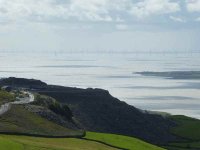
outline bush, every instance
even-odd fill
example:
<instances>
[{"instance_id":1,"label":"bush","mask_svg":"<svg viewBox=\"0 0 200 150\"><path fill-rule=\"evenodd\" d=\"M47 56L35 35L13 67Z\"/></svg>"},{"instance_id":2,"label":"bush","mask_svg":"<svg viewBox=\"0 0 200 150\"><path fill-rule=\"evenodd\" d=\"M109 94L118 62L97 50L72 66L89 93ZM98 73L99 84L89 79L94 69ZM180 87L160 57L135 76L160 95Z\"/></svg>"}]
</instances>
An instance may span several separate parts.
<instances>
[{"instance_id":1,"label":"bush","mask_svg":"<svg viewBox=\"0 0 200 150\"><path fill-rule=\"evenodd\" d=\"M36 99L32 104L41 106L45 107L49 109L55 113L60 115L66 118L67 119L71 120L73 116L71 111L70 109L67 105L61 104L54 99L50 97L38 94L35 94L35 99Z\"/></svg>"},{"instance_id":2,"label":"bush","mask_svg":"<svg viewBox=\"0 0 200 150\"><path fill-rule=\"evenodd\" d=\"M64 117L71 120L73 115L72 114L72 113L68 106L66 105L62 105L57 102L55 102L49 105L49 109L58 114L59 114Z\"/></svg>"}]
</instances>

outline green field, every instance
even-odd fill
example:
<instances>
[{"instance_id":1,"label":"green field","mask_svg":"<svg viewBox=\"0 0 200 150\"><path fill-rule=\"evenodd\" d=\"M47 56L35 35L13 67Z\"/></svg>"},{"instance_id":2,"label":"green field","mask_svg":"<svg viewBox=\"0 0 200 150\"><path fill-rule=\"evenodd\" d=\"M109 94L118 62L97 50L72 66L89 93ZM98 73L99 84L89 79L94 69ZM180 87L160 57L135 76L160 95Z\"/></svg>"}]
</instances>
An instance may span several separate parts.
<instances>
[{"instance_id":1,"label":"green field","mask_svg":"<svg viewBox=\"0 0 200 150\"><path fill-rule=\"evenodd\" d=\"M91 140L82 139L70 138L46 138L36 137L24 136L10 135L6 135L0 134L0 149L4 150L58 150L116 150L118 149L111 146L116 146L122 148L120 149L139 150L165 150L163 149L158 147L147 143L137 139L130 137L118 135L87 132L86 138ZM97 141L92 141L95 140Z\"/></svg>"},{"instance_id":2,"label":"green field","mask_svg":"<svg viewBox=\"0 0 200 150\"><path fill-rule=\"evenodd\" d=\"M170 143L168 147L171 150L182 150L189 149L196 150L200 150L200 120L184 116L178 115L174 116L171 116L171 117L177 124L177 126L173 128L172 128L171 132L179 137L182 137L183 139L176 142Z\"/></svg>"},{"instance_id":3,"label":"green field","mask_svg":"<svg viewBox=\"0 0 200 150\"><path fill-rule=\"evenodd\" d=\"M125 136L112 134L98 133L91 132L87 132L85 138L88 139L99 141L110 145L126 149L133 150L162 150L164 149L153 145L140 140L132 137Z\"/></svg>"},{"instance_id":4,"label":"green field","mask_svg":"<svg viewBox=\"0 0 200 150\"><path fill-rule=\"evenodd\" d=\"M0 135L0 149L3 150L118 150L116 149L103 144L96 142L78 139L72 138L44 138L32 137L22 136Z\"/></svg>"}]
</instances>

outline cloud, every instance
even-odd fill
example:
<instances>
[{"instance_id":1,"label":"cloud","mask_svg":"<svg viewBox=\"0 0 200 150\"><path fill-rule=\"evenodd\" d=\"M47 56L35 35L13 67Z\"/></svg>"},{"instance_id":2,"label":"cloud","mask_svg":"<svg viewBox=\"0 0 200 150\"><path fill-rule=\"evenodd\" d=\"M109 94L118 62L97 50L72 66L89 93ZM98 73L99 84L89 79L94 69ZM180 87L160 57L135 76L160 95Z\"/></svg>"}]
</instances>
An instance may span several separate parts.
<instances>
[{"instance_id":1,"label":"cloud","mask_svg":"<svg viewBox=\"0 0 200 150\"><path fill-rule=\"evenodd\" d=\"M199 17L195 19L195 21L200 22L200 17Z\"/></svg>"},{"instance_id":2,"label":"cloud","mask_svg":"<svg viewBox=\"0 0 200 150\"><path fill-rule=\"evenodd\" d=\"M180 7L178 2L174 2L173 0L173 2L170 0L144 0L139 2L134 5L133 6L130 12L134 15L138 17L139 18L148 17L146 16L155 15L164 14L173 13L179 11L180 11Z\"/></svg>"},{"instance_id":3,"label":"cloud","mask_svg":"<svg viewBox=\"0 0 200 150\"><path fill-rule=\"evenodd\" d=\"M61 17L59 16L65 17L65 15L68 11L67 7L63 4L62 5L56 2L58 1L54 0L8 0L10 1L4 0L0 0L0 18L8 18L6 19L11 20L18 21L24 19L31 19L36 20L47 19L50 17Z\"/></svg>"},{"instance_id":4,"label":"cloud","mask_svg":"<svg viewBox=\"0 0 200 150\"><path fill-rule=\"evenodd\" d=\"M109 15L109 10L107 4L108 6L108 0L100 0L102 1L96 0L72 0L70 3L69 9L70 11L70 15L76 17L81 20L83 20L87 19L93 21L112 21L112 19Z\"/></svg>"},{"instance_id":5,"label":"cloud","mask_svg":"<svg viewBox=\"0 0 200 150\"><path fill-rule=\"evenodd\" d=\"M118 16L117 16L115 21L118 22L125 22L125 20Z\"/></svg>"},{"instance_id":6,"label":"cloud","mask_svg":"<svg viewBox=\"0 0 200 150\"><path fill-rule=\"evenodd\" d=\"M124 24L117 24L116 27L116 29L121 30L127 30L128 29L128 25Z\"/></svg>"},{"instance_id":7,"label":"cloud","mask_svg":"<svg viewBox=\"0 0 200 150\"><path fill-rule=\"evenodd\" d=\"M133 15L140 18L152 15L155 15L173 13L179 11L180 9L179 3L169 0L143 0L139 2L135 2L132 0L67 0L63 1L57 0L0 0L0 20L6 20L19 21L23 20L36 21L52 21L67 20L92 21L117 22L123 22L125 18L132 18Z\"/></svg>"},{"instance_id":8,"label":"cloud","mask_svg":"<svg viewBox=\"0 0 200 150\"><path fill-rule=\"evenodd\" d=\"M191 12L200 12L200 0L186 0L186 6L188 11Z\"/></svg>"},{"instance_id":9,"label":"cloud","mask_svg":"<svg viewBox=\"0 0 200 150\"><path fill-rule=\"evenodd\" d=\"M131 2L131 0L67 0L60 2L62 1L54 0L8 0L0 0L0 19L3 17L8 19L15 20L25 19L42 21L43 20L48 20L53 18L57 18L65 20L70 19L76 19L82 21L102 21L109 22L114 21L118 22L120 17L120 12L125 12L127 7L128 7Z\"/></svg>"},{"instance_id":10,"label":"cloud","mask_svg":"<svg viewBox=\"0 0 200 150\"><path fill-rule=\"evenodd\" d=\"M174 21L176 22L180 22L185 23L187 21L184 19L179 17L171 16L169 18Z\"/></svg>"}]
</instances>

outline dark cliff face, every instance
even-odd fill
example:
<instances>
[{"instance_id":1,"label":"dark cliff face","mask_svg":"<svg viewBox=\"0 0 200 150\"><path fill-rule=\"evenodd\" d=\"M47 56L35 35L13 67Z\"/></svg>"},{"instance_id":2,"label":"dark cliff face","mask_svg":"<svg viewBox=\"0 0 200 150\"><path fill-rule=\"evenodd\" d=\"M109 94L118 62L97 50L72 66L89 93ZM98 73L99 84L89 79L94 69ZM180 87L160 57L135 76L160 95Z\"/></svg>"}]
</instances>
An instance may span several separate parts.
<instances>
[{"instance_id":1,"label":"dark cliff face","mask_svg":"<svg viewBox=\"0 0 200 150\"><path fill-rule=\"evenodd\" d=\"M165 144L169 141L174 140L175 137L169 133L170 128L174 126L174 124L171 120L158 115L154 115L142 112L142 111L119 100L111 96L108 91L100 89L83 89L66 87L58 86L46 85L42 83L41 89L37 84L38 88L33 90L41 94L50 96L54 98L59 102L63 104L67 104L72 111L73 115L76 119L80 126L86 130L100 132L104 132L131 136L139 138L155 144ZM27 80L26 83L30 83L29 87L32 87L33 81ZM20 82L15 78L15 84ZM24 87L24 84L20 85Z\"/></svg>"},{"instance_id":2,"label":"dark cliff face","mask_svg":"<svg viewBox=\"0 0 200 150\"><path fill-rule=\"evenodd\" d=\"M159 115L154 115L142 112L142 111L119 100L111 96L107 91L98 89L71 89L62 87L59 91L58 89L54 91L53 88L46 90L40 91L40 93L50 96L56 99L60 102L68 105L72 111L74 116L79 122L84 129L91 131L112 133L126 135L136 137L147 141L156 144L164 144L171 140L175 139L174 138L169 131L172 126L175 124L170 120Z\"/></svg>"}]
</instances>

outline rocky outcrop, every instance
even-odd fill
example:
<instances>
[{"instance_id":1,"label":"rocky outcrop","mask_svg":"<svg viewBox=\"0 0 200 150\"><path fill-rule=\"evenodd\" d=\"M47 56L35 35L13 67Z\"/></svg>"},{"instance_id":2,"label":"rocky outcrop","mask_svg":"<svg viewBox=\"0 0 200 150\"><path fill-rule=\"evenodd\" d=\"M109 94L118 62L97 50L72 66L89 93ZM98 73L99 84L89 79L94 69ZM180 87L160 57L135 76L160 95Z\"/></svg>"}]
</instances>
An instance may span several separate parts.
<instances>
[{"instance_id":1,"label":"rocky outcrop","mask_svg":"<svg viewBox=\"0 0 200 150\"><path fill-rule=\"evenodd\" d=\"M65 118L45 107L41 106L34 105L28 104L30 105L25 105L25 109L38 115L48 120L64 127L68 128L69 129L78 130L82 129L72 120L74 119L70 120L69 120Z\"/></svg>"}]
</instances>

